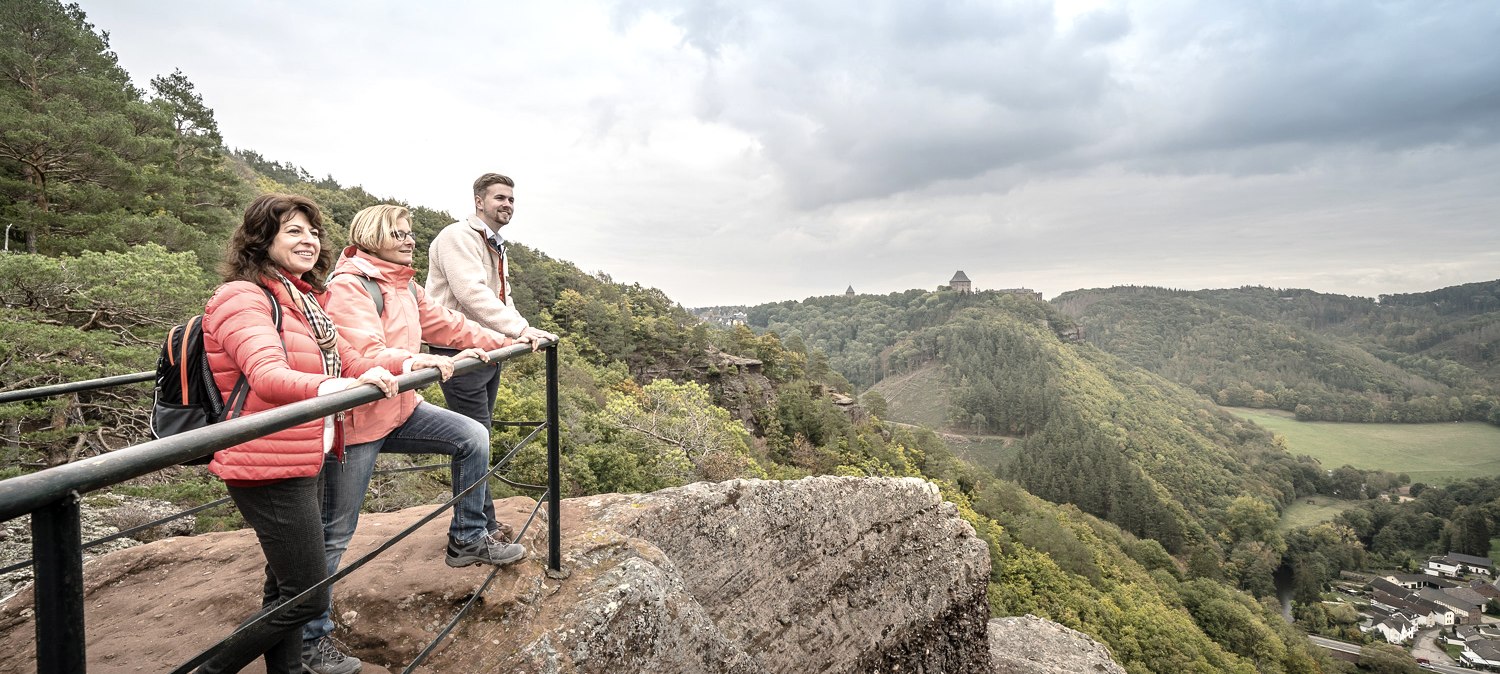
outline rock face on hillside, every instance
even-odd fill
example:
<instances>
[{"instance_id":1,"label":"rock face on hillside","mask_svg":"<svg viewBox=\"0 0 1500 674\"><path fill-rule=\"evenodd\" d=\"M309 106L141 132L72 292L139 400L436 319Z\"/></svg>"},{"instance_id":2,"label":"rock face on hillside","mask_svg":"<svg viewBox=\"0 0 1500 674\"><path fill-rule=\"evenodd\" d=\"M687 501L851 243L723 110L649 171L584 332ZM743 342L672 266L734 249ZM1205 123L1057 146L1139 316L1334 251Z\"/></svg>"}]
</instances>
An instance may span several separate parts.
<instances>
[{"instance_id":1,"label":"rock face on hillside","mask_svg":"<svg viewBox=\"0 0 1500 674\"><path fill-rule=\"evenodd\" d=\"M710 345L693 363L680 367L645 371L639 374L643 384L659 378L668 378L679 381L693 381L707 388L715 405L724 408L737 418L753 433L759 435L765 432L754 412L763 409L774 409L775 401L774 385L764 373L762 361L725 353Z\"/></svg>"},{"instance_id":2,"label":"rock face on hillside","mask_svg":"<svg viewBox=\"0 0 1500 674\"><path fill-rule=\"evenodd\" d=\"M1125 674L1125 670L1112 660L1107 649L1082 633L1034 616L991 619L988 627L990 655L995 674Z\"/></svg>"},{"instance_id":3,"label":"rock face on hillside","mask_svg":"<svg viewBox=\"0 0 1500 674\"><path fill-rule=\"evenodd\" d=\"M527 540L533 558L502 570L475 608L421 669L427 672L992 672L986 592L989 551L932 485L918 480L820 477L791 482L747 481L696 484L645 495L605 495L565 501L562 513L565 579L550 579L544 571L546 535L534 525ZM90 673L170 670L226 634L259 603L262 558L251 531L164 540L107 555L85 566ZM485 580L485 568L448 569L441 560L448 518L441 516L348 577L334 590L340 638L377 673L382 665L398 671L413 659ZM0 672L34 672L34 630L29 589L0 607ZM363 517L346 561L366 552L425 514L426 508ZM500 518L520 529L531 503L523 498L497 502Z\"/></svg>"}]
</instances>

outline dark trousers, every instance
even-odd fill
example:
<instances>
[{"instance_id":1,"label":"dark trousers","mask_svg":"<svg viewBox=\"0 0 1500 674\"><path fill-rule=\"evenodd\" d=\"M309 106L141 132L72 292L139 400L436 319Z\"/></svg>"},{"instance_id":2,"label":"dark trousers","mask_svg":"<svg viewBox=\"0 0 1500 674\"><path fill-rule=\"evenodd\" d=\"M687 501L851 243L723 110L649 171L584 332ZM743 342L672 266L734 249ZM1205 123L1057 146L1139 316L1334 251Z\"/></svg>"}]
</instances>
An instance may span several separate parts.
<instances>
[{"instance_id":1,"label":"dark trousers","mask_svg":"<svg viewBox=\"0 0 1500 674\"><path fill-rule=\"evenodd\" d=\"M487 429L492 429L492 416L497 397L501 367L497 364L493 366L482 367L463 374L456 374L445 382L439 383L449 409L475 420ZM451 357L457 354L459 350L430 346L430 350L433 354Z\"/></svg>"},{"instance_id":2,"label":"dark trousers","mask_svg":"<svg viewBox=\"0 0 1500 674\"><path fill-rule=\"evenodd\" d=\"M326 578L322 523L319 505L319 477L286 479L259 487L228 487L229 496L255 532L267 561L262 608L241 624L246 624ZM237 672L263 654L268 674L292 674L301 672L302 627L327 605L328 591L326 587L302 603L251 631L229 641L221 651L198 669L199 674L216 674L220 672Z\"/></svg>"}]
</instances>

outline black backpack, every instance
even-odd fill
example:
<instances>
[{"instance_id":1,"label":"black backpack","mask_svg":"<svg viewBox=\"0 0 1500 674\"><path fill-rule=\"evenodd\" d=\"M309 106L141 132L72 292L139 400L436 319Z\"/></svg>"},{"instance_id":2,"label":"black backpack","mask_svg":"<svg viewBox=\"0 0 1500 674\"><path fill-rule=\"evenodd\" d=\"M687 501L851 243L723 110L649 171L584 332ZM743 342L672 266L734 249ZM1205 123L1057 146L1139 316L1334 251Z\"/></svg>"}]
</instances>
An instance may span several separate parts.
<instances>
[{"instance_id":1,"label":"black backpack","mask_svg":"<svg viewBox=\"0 0 1500 674\"><path fill-rule=\"evenodd\" d=\"M150 425L154 437L161 438L199 428L239 415L249 395L248 379L242 374L232 391L226 405L216 385L205 354L202 329L203 315L197 315L184 324L172 328L164 341L157 365L153 406ZM275 326L279 335L282 330L282 314L280 304L268 288L259 286L270 302ZM185 462L192 465L207 464L212 459L211 455Z\"/></svg>"}]
</instances>

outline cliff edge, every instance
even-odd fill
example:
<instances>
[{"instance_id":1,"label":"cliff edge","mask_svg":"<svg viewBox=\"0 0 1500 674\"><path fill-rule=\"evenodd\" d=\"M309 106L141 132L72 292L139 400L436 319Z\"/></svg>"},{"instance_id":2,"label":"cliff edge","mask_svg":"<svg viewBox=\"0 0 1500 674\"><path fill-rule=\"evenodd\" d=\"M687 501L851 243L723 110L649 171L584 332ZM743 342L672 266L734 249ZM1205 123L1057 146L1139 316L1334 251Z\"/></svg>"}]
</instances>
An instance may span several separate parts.
<instances>
[{"instance_id":1,"label":"cliff edge","mask_svg":"<svg viewBox=\"0 0 1500 674\"><path fill-rule=\"evenodd\" d=\"M695 484L648 494L594 496L563 501L563 580L545 574L545 522L533 526L526 540L532 558L503 569L472 612L419 670L427 672L995 672L986 590L990 566L987 547L931 484L919 480L818 477L786 482L750 480ZM89 672L94 673L156 671L173 668L223 636L258 605L263 561L249 530L163 540L106 555L85 565ZM483 582L487 568L449 569L442 561L448 517L437 518L335 586L336 636L374 672L404 669ZM0 672L34 672L34 634L30 589L0 605ZM346 560L353 560L430 511L421 507L393 513L364 515ZM516 497L497 502L499 517L520 529L531 503ZM1106 671L1080 659L1033 671ZM1101 646L1091 657L1112 665Z\"/></svg>"}]
</instances>

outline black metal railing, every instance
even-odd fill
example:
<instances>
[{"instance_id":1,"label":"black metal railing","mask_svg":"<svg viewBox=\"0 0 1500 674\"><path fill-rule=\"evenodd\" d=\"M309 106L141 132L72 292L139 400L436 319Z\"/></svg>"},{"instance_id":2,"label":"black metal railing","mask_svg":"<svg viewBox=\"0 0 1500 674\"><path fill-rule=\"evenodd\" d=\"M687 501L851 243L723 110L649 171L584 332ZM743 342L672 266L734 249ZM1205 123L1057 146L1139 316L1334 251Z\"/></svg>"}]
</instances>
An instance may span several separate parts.
<instances>
[{"instance_id":1,"label":"black metal railing","mask_svg":"<svg viewBox=\"0 0 1500 674\"><path fill-rule=\"evenodd\" d=\"M0 522L31 514L37 656L37 671L42 674L86 672L86 657L80 501L83 494L202 457L222 449L377 400L382 394L372 385L365 385L114 451L0 482ZM544 343L546 421L517 424L536 427L492 469L492 474L539 432L546 430L548 477L545 494L548 525L548 573L561 576L560 527L560 437L558 409L558 367L556 342ZM0 393L0 404L152 380L155 373L148 372ZM531 352L530 345L516 344L489 352L490 365L473 358L458 361L453 372L461 373L502 362ZM424 369L395 378L402 392L434 384L440 375L436 369ZM409 533L409 529L328 579L326 584L338 580ZM427 522L455 503L462 493L422 520ZM217 645L193 660L202 661ZM530 489L540 486L511 484Z\"/></svg>"}]
</instances>

